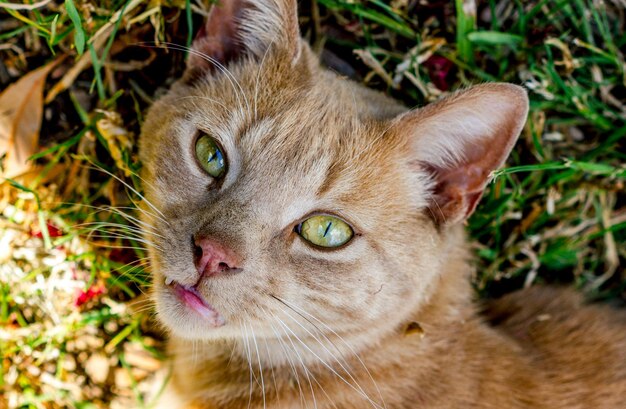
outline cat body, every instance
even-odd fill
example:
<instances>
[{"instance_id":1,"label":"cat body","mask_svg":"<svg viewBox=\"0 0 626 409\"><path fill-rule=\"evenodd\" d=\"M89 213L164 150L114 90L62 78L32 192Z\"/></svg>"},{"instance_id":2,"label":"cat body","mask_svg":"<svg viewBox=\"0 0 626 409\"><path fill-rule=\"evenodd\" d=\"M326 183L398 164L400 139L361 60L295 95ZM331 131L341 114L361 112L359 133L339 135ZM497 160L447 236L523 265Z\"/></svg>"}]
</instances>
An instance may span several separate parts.
<instances>
[{"instance_id":1,"label":"cat body","mask_svg":"<svg viewBox=\"0 0 626 409\"><path fill-rule=\"evenodd\" d=\"M471 294L469 257L462 222L472 213L492 172L504 162L524 124L529 106L523 89L509 84L484 84L412 112L392 100L322 69L317 58L299 37L295 0L230 1L214 7L194 46L185 77L151 108L140 137L146 204L142 205L146 239L152 243L150 254L158 316L170 334L172 379L159 405L164 408L443 408L466 407L497 408L625 408L626 319L623 312L600 306L584 306L576 294L556 289L529 289L496 301L481 313ZM328 245L327 232L341 242ZM324 222L319 235L310 226Z\"/></svg>"}]
</instances>

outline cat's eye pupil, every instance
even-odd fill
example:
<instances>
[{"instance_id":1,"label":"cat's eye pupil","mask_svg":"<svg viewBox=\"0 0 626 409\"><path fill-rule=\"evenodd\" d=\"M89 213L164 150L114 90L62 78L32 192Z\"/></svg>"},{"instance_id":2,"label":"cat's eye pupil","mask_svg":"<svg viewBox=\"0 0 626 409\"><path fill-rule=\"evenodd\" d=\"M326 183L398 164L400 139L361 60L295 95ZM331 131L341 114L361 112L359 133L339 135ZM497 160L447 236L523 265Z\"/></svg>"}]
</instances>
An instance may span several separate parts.
<instances>
[{"instance_id":1,"label":"cat's eye pupil","mask_svg":"<svg viewBox=\"0 0 626 409\"><path fill-rule=\"evenodd\" d=\"M329 222L324 233L324 237L326 237L329 231L331 226L332 226L332 222Z\"/></svg>"},{"instance_id":2,"label":"cat's eye pupil","mask_svg":"<svg viewBox=\"0 0 626 409\"><path fill-rule=\"evenodd\" d=\"M204 170L211 176L215 178L220 178L226 173L226 162L222 150L214 139L204 133L197 140L195 146L195 151L197 159Z\"/></svg>"},{"instance_id":3,"label":"cat's eye pupil","mask_svg":"<svg viewBox=\"0 0 626 409\"><path fill-rule=\"evenodd\" d=\"M294 231L302 237L306 241L318 247L331 248L341 247L349 242L352 238L354 234L353 230L346 222L335 216L329 215L314 215L301 223L295 227Z\"/></svg>"}]
</instances>

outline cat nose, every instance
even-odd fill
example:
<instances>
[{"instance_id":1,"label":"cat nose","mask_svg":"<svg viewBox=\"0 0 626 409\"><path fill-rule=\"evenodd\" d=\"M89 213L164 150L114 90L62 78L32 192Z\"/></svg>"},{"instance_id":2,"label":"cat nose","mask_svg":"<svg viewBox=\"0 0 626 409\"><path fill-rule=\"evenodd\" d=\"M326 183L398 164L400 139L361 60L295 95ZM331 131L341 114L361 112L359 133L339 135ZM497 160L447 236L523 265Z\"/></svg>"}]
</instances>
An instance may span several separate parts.
<instances>
[{"instance_id":1,"label":"cat nose","mask_svg":"<svg viewBox=\"0 0 626 409\"><path fill-rule=\"evenodd\" d=\"M214 240L206 237L199 237L194 239L195 249L195 266L200 275L211 276L222 274L236 273L243 271L239 267L240 261L236 254L231 250Z\"/></svg>"}]
</instances>

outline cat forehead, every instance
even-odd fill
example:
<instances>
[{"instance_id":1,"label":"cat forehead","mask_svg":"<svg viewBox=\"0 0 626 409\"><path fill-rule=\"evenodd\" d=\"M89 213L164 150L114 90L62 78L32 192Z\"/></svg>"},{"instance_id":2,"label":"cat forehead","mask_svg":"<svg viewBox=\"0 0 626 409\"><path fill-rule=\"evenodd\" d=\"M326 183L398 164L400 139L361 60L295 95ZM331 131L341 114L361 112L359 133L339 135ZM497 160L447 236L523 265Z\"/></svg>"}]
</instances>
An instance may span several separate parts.
<instances>
[{"instance_id":1,"label":"cat forehead","mask_svg":"<svg viewBox=\"0 0 626 409\"><path fill-rule=\"evenodd\" d=\"M307 193L329 193L335 185L340 184L343 192L353 186L370 164L367 160L367 153L383 130L359 121L349 121L332 111L332 115L320 114L321 108L297 106L278 115L270 115L254 118L235 110L228 116L210 117L200 106L192 116L188 129L184 133L189 134L198 129L209 134L218 141L224 150L232 170L240 180L245 180L248 185L255 184L262 190L287 190L298 196ZM285 184L285 180L299 181L297 186ZM299 187L305 191L298 193Z\"/></svg>"},{"instance_id":2,"label":"cat forehead","mask_svg":"<svg viewBox=\"0 0 626 409\"><path fill-rule=\"evenodd\" d=\"M183 130L176 131L180 153L193 151L193 135L203 132L215 138L223 146L229 167L229 176L236 185L230 192L241 202L263 199L270 192L280 206L287 205L297 199L310 204L312 198L333 201L329 208L371 199L373 186L381 180L380 176L393 173L394 161L389 153L394 151L393 144L384 138L389 122L372 111L371 100L381 95L366 94L352 83L326 71L297 68L284 71L282 76L268 74L268 78L262 78L266 71L258 65L235 65L229 68L232 77L225 74L208 76L204 81L175 87L168 97L167 109L175 111ZM186 167L194 168L194 163L187 163ZM387 106L398 108L390 101Z\"/></svg>"},{"instance_id":3,"label":"cat forehead","mask_svg":"<svg viewBox=\"0 0 626 409\"><path fill-rule=\"evenodd\" d=\"M264 81L250 83L245 75L239 75L235 84L225 81L204 83L197 87L189 98L190 104L187 115L198 128L211 133L225 144L234 144L246 159L263 158L255 162L283 163L287 167L317 168L324 162L327 168L333 163L350 161L369 149L373 149L376 141L382 138L386 128L384 122L373 119L359 100L360 96L344 80L326 75L305 86L280 88Z\"/></svg>"},{"instance_id":4,"label":"cat forehead","mask_svg":"<svg viewBox=\"0 0 626 409\"><path fill-rule=\"evenodd\" d=\"M342 213L342 209L353 211L358 206L365 206L372 195L368 186L378 183L381 173L386 173L384 153L379 147L385 130L381 122L357 118L352 106L342 110L336 105L330 110L324 100L315 95L304 96L289 104L289 108L279 113L269 113L259 110L257 116L242 109L230 109L221 101L217 102L205 93L203 98L187 97L176 107L182 115L177 127L179 153L192 151L195 135L204 132L216 139L224 150L229 169L224 185L221 202L232 201L240 206L248 202L253 208L253 213L268 211L284 225L313 211L328 211ZM197 165L186 160L184 166L193 172Z\"/></svg>"}]
</instances>

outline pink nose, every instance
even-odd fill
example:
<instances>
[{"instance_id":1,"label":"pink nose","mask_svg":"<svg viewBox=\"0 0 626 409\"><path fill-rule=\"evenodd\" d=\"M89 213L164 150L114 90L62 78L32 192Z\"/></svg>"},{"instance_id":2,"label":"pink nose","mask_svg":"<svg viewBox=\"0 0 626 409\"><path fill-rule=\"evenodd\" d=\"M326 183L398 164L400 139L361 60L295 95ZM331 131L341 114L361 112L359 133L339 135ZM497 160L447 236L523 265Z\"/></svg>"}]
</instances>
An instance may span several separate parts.
<instances>
[{"instance_id":1,"label":"pink nose","mask_svg":"<svg viewBox=\"0 0 626 409\"><path fill-rule=\"evenodd\" d=\"M210 276L225 273L236 273L242 271L239 267L240 260L233 251L213 240L208 238L200 237L194 240L196 248L195 265L198 272L202 275Z\"/></svg>"}]
</instances>

